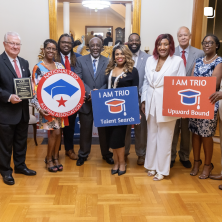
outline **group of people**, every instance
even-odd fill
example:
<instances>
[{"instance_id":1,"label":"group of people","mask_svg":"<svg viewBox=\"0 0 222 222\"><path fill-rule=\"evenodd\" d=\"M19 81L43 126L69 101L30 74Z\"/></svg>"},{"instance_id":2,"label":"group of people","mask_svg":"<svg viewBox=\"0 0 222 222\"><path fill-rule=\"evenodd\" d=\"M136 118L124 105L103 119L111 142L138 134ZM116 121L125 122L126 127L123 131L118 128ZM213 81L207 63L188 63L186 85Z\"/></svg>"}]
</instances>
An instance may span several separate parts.
<instances>
[{"instance_id":1,"label":"group of people","mask_svg":"<svg viewBox=\"0 0 222 222\"><path fill-rule=\"evenodd\" d=\"M214 179L221 178L211 175L214 166L211 162L213 150L213 141L212 137L215 133L217 121L217 114L219 106L218 100L222 99L222 94L219 90L222 76L222 58L217 55L220 45L218 38L213 35L206 35L202 41L203 51L189 45L191 35L188 27L180 27L177 33L179 45L175 48L173 37L169 34L160 34L155 42L155 47L152 56L140 50L141 40L137 33L133 33L129 36L127 46L120 44L114 46L111 57L107 58L101 55L102 47L102 42L100 38L94 37L89 40L89 46L90 54L85 56L73 52L73 44L70 35L66 34L61 35L58 42L48 38L44 43L44 58L35 66L31 76L27 61L19 57L21 42L20 36L14 32L7 32L4 38L5 51L0 57L0 170L4 182L10 185L14 184L10 162L13 146L13 156L15 167L15 173L21 173L27 175L36 175L35 171L28 169L25 163L25 155L27 147L28 114L28 100L22 100L14 93L13 78L32 77L34 96L31 102L40 114L39 125L40 129L49 130L47 154L45 160L48 171L53 172L62 171L63 167L59 159L59 152L61 145L61 138L63 133L66 156L76 161L77 166L82 166L90 154L92 139L93 113L91 99L91 91L94 90L136 86L138 89L141 123L134 126L135 132L135 149L138 157L137 164L142 165L148 170L148 175L158 181L169 175L170 169L174 165L177 151L176 149L180 133L181 135L180 148L179 152L180 161L184 167L191 169L192 165L188 158L193 146L194 162L190 175L194 176L198 174L201 163L200 152L202 142L205 155L204 166L199 178L204 179L210 177ZM192 119L162 116L164 76L185 76L208 77L215 76L217 80L217 92L210 96L211 103L215 105L214 120ZM79 111L80 129L80 148L77 155L73 148L73 137L76 114L64 118L54 117L40 107L37 95L38 84L44 74L52 70L65 68L74 72L82 79L85 87L85 102ZM130 150L131 136L131 125L103 127L98 128L100 146L103 159L109 164L114 164L111 170L111 174L122 175L126 173L126 160Z\"/></svg>"},{"instance_id":2,"label":"group of people","mask_svg":"<svg viewBox=\"0 0 222 222\"><path fill-rule=\"evenodd\" d=\"M88 47L89 45L89 43L92 38L96 37L100 38L102 42L102 46L108 46L109 44L110 43L108 42L113 43L113 38L110 36L112 36L111 32L107 32L106 34L106 38L104 38L104 40L102 35L98 35L94 34L94 31L92 31L91 30L90 35L86 35L85 40L87 42L85 42Z\"/></svg>"}]
</instances>

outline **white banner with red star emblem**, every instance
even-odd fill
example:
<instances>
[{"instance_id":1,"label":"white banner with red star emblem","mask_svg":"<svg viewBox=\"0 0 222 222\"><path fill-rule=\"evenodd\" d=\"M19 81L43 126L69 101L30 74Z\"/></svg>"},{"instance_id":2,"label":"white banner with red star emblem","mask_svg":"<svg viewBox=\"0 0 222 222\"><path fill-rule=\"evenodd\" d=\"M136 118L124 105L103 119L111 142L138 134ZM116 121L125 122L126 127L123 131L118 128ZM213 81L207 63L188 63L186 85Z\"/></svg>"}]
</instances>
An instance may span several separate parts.
<instances>
[{"instance_id":1,"label":"white banner with red star emblem","mask_svg":"<svg viewBox=\"0 0 222 222\"><path fill-rule=\"evenodd\" d=\"M83 83L79 76L73 72L65 69L59 69L48 72L41 79L38 85L37 93L37 97L41 108L48 111L50 115L57 117L66 117L71 115L75 113L80 109L84 102L85 88Z\"/></svg>"}]
</instances>

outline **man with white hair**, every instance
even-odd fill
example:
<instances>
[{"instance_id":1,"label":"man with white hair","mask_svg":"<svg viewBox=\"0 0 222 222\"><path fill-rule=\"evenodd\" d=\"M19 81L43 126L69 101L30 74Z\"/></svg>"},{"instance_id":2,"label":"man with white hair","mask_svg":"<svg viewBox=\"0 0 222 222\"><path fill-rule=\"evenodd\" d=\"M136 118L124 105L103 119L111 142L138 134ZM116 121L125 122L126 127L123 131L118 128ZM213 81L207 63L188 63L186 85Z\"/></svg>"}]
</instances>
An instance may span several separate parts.
<instances>
[{"instance_id":1,"label":"man with white hair","mask_svg":"<svg viewBox=\"0 0 222 222\"><path fill-rule=\"evenodd\" d=\"M18 56L20 52L21 44L21 40L19 34L15 32L7 32L4 37L4 42L3 42L5 50L0 56L0 125L0 172L3 178L4 183L8 185L12 185L15 183L12 174L12 168L10 167L11 155L13 151L14 168L14 172L30 176L32 175L36 175L36 172L27 168L25 161L27 146L27 138L29 117L29 113L28 100L22 100L15 94L14 81L15 78L22 78L31 76L29 69L29 62Z\"/></svg>"},{"instance_id":2,"label":"man with white hair","mask_svg":"<svg viewBox=\"0 0 222 222\"><path fill-rule=\"evenodd\" d=\"M185 168L191 168L191 163L189 159L189 155L191 150L191 138L190 133L188 127L189 119L187 118L182 118L177 120L174 131L174 135L172 145L171 159L171 163L170 167L174 167L173 166L175 162L177 150L176 149L180 132L181 132L181 136L180 149L178 152L180 159L180 161ZM186 69L186 76L191 76L192 70L197 58L204 56L204 52L203 51L193 47L189 45L189 42L191 38L191 34L189 29L187 27L183 26L181 27L180 27L177 33L177 36L179 44L180 45L175 48L175 55L179 56L184 60L184 64Z\"/></svg>"}]
</instances>

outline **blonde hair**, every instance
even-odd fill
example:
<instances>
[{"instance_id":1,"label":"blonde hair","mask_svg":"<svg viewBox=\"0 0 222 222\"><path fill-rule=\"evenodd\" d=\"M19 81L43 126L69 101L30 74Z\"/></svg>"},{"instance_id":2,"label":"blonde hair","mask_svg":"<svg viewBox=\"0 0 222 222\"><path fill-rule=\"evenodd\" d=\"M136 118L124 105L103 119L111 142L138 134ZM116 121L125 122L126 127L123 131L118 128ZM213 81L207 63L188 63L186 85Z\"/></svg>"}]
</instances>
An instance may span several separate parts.
<instances>
[{"instance_id":1,"label":"blonde hair","mask_svg":"<svg viewBox=\"0 0 222 222\"><path fill-rule=\"evenodd\" d=\"M125 62L123 71L126 72L132 72L134 65L134 60L132 59L132 55L133 56L131 51L124 45L119 45L113 48L113 50L112 55L110 59L109 63L105 71L105 74L108 75L112 69L113 70L115 67L115 51L118 49L122 51L125 56L126 60L126 62Z\"/></svg>"}]
</instances>

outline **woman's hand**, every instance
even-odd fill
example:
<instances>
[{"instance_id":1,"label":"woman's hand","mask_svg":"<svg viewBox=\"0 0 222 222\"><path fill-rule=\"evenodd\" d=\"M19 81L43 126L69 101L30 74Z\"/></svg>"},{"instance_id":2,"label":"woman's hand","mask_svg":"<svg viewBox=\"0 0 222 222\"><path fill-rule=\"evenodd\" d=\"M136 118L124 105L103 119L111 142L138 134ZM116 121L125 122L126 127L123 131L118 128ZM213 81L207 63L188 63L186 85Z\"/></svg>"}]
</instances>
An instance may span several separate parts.
<instances>
[{"instance_id":1,"label":"woman's hand","mask_svg":"<svg viewBox=\"0 0 222 222\"><path fill-rule=\"evenodd\" d=\"M211 103L214 104L218 101L222 99L222 91L220 91L213 93L209 98Z\"/></svg>"},{"instance_id":2,"label":"woman's hand","mask_svg":"<svg viewBox=\"0 0 222 222\"><path fill-rule=\"evenodd\" d=\"M48 111L41 109L40 108L39 113L43 116L49 116L49 115Z\"/></svg>"},{"instance_id":3,"label":"woman's hand","mask_svg":"<svg viewBox=\"0 0 222 222\"><path fill-rule=\"evenodd\" d=\"M141 103L141 110L144 115L145 113L145 101Z\"/></svg>"}]
</instances>

